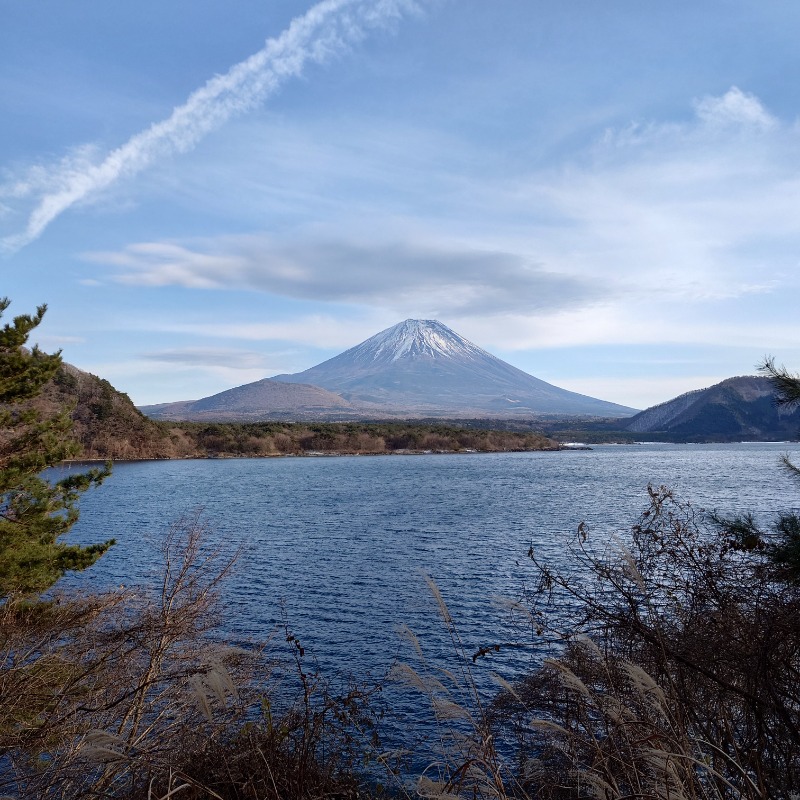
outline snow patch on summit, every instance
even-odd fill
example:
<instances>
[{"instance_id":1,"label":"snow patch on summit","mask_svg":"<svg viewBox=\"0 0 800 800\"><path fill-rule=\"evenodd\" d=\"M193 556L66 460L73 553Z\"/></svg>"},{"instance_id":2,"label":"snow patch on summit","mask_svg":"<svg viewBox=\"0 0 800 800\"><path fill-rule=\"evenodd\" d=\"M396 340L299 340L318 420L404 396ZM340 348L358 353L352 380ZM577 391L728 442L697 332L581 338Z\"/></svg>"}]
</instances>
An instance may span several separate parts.
<instances>
[{"instance_id":1,"label":"snow patch on summit","mask_svg":"<svg viewBox=\"0 0 800 800\"><path fill-rule=\"evenodd\" d=\"M379 333L352 349L352 355L358 358L395 362L401 359L426 357L469 358L491 356L472 343L460 336L437 320L419 320L409 319Z\"/></svg>"}]
</instances>

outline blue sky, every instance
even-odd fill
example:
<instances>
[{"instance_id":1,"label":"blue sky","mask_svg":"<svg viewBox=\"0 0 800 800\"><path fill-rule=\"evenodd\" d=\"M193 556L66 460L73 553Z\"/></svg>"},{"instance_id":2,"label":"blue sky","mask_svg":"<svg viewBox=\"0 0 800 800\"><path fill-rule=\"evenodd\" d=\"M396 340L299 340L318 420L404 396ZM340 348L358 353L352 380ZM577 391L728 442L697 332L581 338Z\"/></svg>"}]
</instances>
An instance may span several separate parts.
<instances>
[{"instance_id":1,"label":"blue sky","mask_svg":"<svg viewBox=\"0 0 800 800\"><path fill-rule=\"evenodd\" d=\"M408 317L437 318L492 353L553 384L640 409L733 375L751 373L766 353L793 368L800 367L798 299L800 240L800 47L800 5L793 1L599 0L347 0L305 1L130 0L0 0L0 267L13 313L47 302L50 310L36 337L44 349L62 348L65 360L109 380L140 404L197 398L271 375L303 370Z\"/></svg>"}]
</instances>

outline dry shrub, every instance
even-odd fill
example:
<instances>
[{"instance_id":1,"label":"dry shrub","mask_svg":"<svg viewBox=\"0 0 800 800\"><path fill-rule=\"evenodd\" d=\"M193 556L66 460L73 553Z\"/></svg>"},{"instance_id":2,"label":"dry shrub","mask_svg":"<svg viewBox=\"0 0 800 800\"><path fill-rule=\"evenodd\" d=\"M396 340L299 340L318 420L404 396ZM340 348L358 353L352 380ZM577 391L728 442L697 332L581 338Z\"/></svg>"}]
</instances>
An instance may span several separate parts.
<instances>
[{"instance_id":1,"label":"dry shrub","mask_svg":"<svg viewBox=\"0 0 800 800\"><path fill-rule=\"evenodd\" d=\"M724 756L717 746L694 735L680 714L683 708L638 665L601 651L591 640L571 641L561 659L549 659L542 670L507 690L497 701L495 712L506 721L515 717L520 745L519 781L526 791L536 797L557 799L593 797L609 800L633 797L645 800L719 800L723 798L766 798L742 765Z\"/></svg>"},{"instance_id":2,"label":"dry shrub","mask_svg":"<svg viewBox=\"0 0 800 800\"><path fill-rule=\"evenodd\" d=\"M649 488L650 505L632 531L629 548L617 547L603 553L592 550L583 527L569 552L570 573L554 571L531 552L539 583L531 598L534 618L543 647L549 634L557 657L505 693L496 703L497 724L515 732L526 788L541 797L662 798L794 798L800 786L800 588L785 581L757 541L744 542L726 525L715 524L675 498L670 490Z\"/></svg>"},{"instance_id":3,"label":"dry shrub","mask_svg":"<svg viewBox=\"0 0 800 800\"><path fill-rule=\"evenodd\" d=\"M129 797L162 798L180 788L182 798L206 798L280 800L295 798L357 797L365 790L363 773L373 748L378 747L370 704L376 688L364 689L351 686L341 693L334 693L317 672L306 672L302 656L298 654L294 674L301 684L294 701L282 708L266 695L261 697L260 713L217 727L220 734L189 746L184 745L174 752L168 768L150 776L146 787L142 784ZM286 638L301 651L296 639L290 633Z\"/></svg>"},{"instance_id":4,"label":"dry shrub","mask_svg":"<svg viewBox=\"0 0 800 800\"><path fill-rule=\"evenodd\" d=\"M355 793L360 785L357 769L368 749L361 733L369 734L368 691L351 688L335 695L317 673L304 668L302 647L290 633L285 637L291 650L289 661L268 658L264 647L234 648L215 636L220 614L220 588L236 557L208 549L203 525L196 517L171 527L162 544L163 572L157 591L126 590L86 597L62 596L48 602L7 604L0 609L0 796L27 798L163 797L292 798Z\"/></svg>"},{"instance_id":5,"label":"dry shrub","mask_svg":"<svg viewBox=\"0 0 800 800\"><path fill-rule=\"evenodd\" d=\"M386 452L386 442L382 437L369 434L365 432L357 435L353 447L356 452L369 454L382 453Z\"/></svg>"},{"instance_id":6,"label":"dry shrub","mask_svg":"<svg viewBox=\"0 0 800 800\"><path fill-rule=\"evenodd\" d=\"M419 442L420 449L437 451L438 450L445 451L453 449L454 444L451 438L443 434L434 432L424 433L424 435Z\"/></svg>"},{"instance_id":7,"label":"dry shrub","mask_svg":"<svg viewBox=\"0 0 800 800\"><path fill-rule=\"evenodd\" d=\"M285 433L279 432L272 435L273 446L278 453L285 454L297 452L297 447L292 438Z\"/></svg>"}]
</instances>

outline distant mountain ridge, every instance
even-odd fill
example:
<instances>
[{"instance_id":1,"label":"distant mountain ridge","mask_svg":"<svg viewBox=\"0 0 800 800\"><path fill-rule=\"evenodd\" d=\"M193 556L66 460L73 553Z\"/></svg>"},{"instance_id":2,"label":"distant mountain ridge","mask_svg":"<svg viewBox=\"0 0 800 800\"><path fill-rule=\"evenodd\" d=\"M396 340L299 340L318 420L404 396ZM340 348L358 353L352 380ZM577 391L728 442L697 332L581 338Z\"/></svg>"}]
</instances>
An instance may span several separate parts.
<instances>
[{"instance_id":1,"label":"distant mountain ridge","mask_svg":"<svg viewBox=\"0 0 800 800\"><path fill-rule=\"evenodd\" d=\"M705 389L695 390L645 410L628 420L623 428L634 433L664 433L679 441L731 441L760 439L767 440L797 439L800 428L800 410L777 406L776 392L769 378L757 376L738 376L723 381Z\"/></svg>"},{"instance_id":2,"label":"distant mountain ridge","mask_svg":"<svg viewBox=\"0 0 800 800\"><path fill-rule=\"evenodd\" d=\"M375 335L335 357L300 373L276 375L272 380L321 386L340 395L356 406L372 412L440 416L493 416L551 414L622 417L636 413L633 409L559 388L524 372L492 355L436 320L420 320L408 319Z\"/></svg>"},{"instance_id":3,"label":"distant mountain ridge","mask_svg":"<svg viewBox=\"0 0 800 800\"><path fill-rule=\"evenodd\" d=\"M195 401L186 401L142 407L142 411L151 418L178 421L254 421L291 418L296 419L324 418L351 419L358 415L352 404L340 396L321 387L304 384L294 385L266 378L259 381L238 387Z\"/></svg>"}]
</instances>

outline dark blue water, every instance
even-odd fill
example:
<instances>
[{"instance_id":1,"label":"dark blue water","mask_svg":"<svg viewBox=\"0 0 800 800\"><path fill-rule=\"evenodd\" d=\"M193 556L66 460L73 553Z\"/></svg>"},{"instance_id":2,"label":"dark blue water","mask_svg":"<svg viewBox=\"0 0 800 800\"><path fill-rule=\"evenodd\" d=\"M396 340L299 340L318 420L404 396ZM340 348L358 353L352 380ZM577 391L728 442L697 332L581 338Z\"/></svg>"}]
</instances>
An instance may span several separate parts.
<instances>
[{"instance_id":1,"label":"dark blue water","mask_svg":"<svg viewBox=\"0 0 800 800\"><path fill-rule=\"evenodd\" d=\"M226 583L227 630L237 638L265 637L283 617L325 670L377 676L408 649L395 632L400 623L411 626L432 658L453 651L421 572L434 577L457 623L467 650L510 638L508 613L492 601L495 596L518 598L530 573L525 556L530 545L556 562L563 557L563 543L584 520L598 543L627 530L646 505L646 484L667 484L697 506L729 512L751 510L763 516L798 504L799 486L778 463L791 444L602 446L592 450L535 453L176 461L119 463L107 483L81 499L81 519L70 538L85 543L116 537L118 544L91 569L68 579L73 585L97 587L148 583L158 570L158 544L170 522L201 507L211 542L226 548L243 547L234 574ZM490 659L487 667L512 676L520 666L520 652L508 651Z\"/></svg>"},{"instance_id":2,"label":"dark blue water","mask_svg":"<svg viewBox=\"0 0 800 800\"><path fill-rule=\"evenodd\" d=\"M469 665L484 699L496 691L493 672L512 680L540 657L541 640L520 628L496 597L519 598L532 575L527 557L528 547L567 570L565 545L583 520L589 526L591 543L601 547L615 536L623 538L647 504L646 484L667 485L698 507L727 513L751 511L765 521L779 510L799 507L800 485L779 463L785 452L800 461L798 444L601 446L592 450L537 453L175 461L118 463L106 484L81 498L81 518L70 537L85 544L115 537L119 543L88 571L67 577L65 584L92 589L155 582L160 566L159 546L170 523L201 508L209 545L227 552L242 548L235 570L224 586L225 634L236 641L261 640L277 630L275 647L286 641L279 630L284 618L326 677L350 674L365 680L380 679L395 660L415 662L413 648L397 634L398 625L406 624L416 633L431 667ZM382 725L384 744L413 749L416 772L431 762L422 741L438 737L425 699L389 684L383 695L391 712ZM465 658L459 658L422 573L434 578L457 624ZM519 641L523 647L505 647L472 665L470 655L482 646Z\"/></svg>"}]
</instances>

